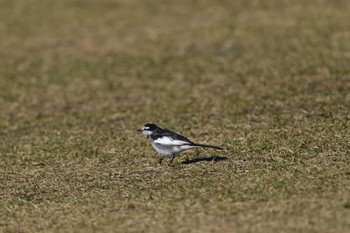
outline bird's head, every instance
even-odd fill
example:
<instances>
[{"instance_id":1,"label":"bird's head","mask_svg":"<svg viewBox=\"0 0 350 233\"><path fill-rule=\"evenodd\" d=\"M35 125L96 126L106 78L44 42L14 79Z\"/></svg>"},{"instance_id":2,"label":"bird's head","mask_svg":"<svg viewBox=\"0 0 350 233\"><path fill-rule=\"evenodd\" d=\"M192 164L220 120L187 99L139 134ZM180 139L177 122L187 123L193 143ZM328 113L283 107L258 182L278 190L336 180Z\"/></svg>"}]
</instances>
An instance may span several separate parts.
<instances>
[{"instance_id":1,"label":"bird's head","mask_svg":"<svg viewBox=\"0 0 350 233\"><path fill-rule=\"evenodd\" d=\"M147 136L151 134L158 129L160 128L157 125L153 124L146 124L140 129L137 130L140 131L144 134L142 135L145 135Z\"/></svg>"}]
</instances>

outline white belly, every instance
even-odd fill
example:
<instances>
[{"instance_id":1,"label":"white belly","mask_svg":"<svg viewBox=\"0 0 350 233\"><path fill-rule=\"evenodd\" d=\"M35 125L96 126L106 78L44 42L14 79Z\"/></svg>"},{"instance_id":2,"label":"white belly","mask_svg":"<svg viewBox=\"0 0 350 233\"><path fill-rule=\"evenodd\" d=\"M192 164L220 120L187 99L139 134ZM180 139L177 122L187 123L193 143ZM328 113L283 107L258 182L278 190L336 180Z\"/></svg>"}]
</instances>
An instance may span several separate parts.
<instances>
[{"instance_id":1,"label":"white belly","mask_svg":"<svg viewBox=\"0 0 350 233\"><path fill-rule=\"evenodd\" d=\"M152 142L153 143L151 143L154 149L159 153L166 156L172 157L181 152L188 149L193 148L194 148L194 146L184 145L168 145L160 144Z\"/></svg>"}]
</instances>

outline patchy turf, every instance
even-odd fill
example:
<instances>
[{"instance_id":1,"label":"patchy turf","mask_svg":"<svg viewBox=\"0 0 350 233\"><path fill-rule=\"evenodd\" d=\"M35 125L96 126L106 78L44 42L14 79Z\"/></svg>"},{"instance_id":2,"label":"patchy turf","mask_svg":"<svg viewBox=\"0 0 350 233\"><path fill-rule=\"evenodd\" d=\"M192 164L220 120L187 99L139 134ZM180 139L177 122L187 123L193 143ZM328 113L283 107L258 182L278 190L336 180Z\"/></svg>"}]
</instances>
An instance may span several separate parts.
<instances>
[{"instance_id":1,"label":"patchy turf","mask_svg":"<svg viewBox=\"0 0 350 233\"><path fill-rule=\"evenodd\" d=\"M350 232L350 32L350 4L348 0L246 1L109 1L60 1L18 0L0 2L0 232L309 232ZM148 121L175 130L195 141L220 145L229 149L223 152L204 150L188 152L177 158L173 167L156 164L159 157L136 129Z\"/></svg>"}]
</instances>

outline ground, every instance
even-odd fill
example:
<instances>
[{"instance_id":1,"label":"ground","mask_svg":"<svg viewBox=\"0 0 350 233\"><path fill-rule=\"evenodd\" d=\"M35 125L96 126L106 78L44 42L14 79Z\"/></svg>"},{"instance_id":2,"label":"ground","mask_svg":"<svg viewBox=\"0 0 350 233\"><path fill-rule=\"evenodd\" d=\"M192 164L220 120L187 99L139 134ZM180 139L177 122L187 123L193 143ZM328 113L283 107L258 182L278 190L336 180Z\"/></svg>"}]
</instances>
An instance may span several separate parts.
<instances>
[{"instance_id":1,"label":"ground","mask_svg":"<svg viewBox=\"0 0 350 233\"><path fill-rule=\"evenodd\" d=\"M350 2L346 0L324 1L320 0L214 1L189 0L171 1L149 0L101 0L19 1L0 2L0 232L260 232L346 233L350 231L350 22ZM226 147L225 152L205 149L187 152L176 158L173 167L157 163L159 157L144 137L135 131L146 123L154 123L180 133L194 141Z\"/></svg>"}]
</instances>

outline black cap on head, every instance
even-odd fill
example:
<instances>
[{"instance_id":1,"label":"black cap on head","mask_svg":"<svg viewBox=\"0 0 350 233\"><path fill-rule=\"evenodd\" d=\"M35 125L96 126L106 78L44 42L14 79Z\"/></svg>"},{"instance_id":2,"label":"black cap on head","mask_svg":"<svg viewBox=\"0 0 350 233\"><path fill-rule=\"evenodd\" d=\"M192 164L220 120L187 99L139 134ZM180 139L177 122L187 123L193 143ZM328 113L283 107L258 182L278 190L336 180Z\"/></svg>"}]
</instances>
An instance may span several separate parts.
<instances>
[{"instance_id":1,"label":"black cap on head","mask_svg":"<svg viewBox=\"0 0 350 233\"><path fill-rule=\"evenodd\" d=\"M151 131L155 130L159 128L157 125L150 123L144 125L144 129L151 130Z\"/></svg>"}]
</instances>

